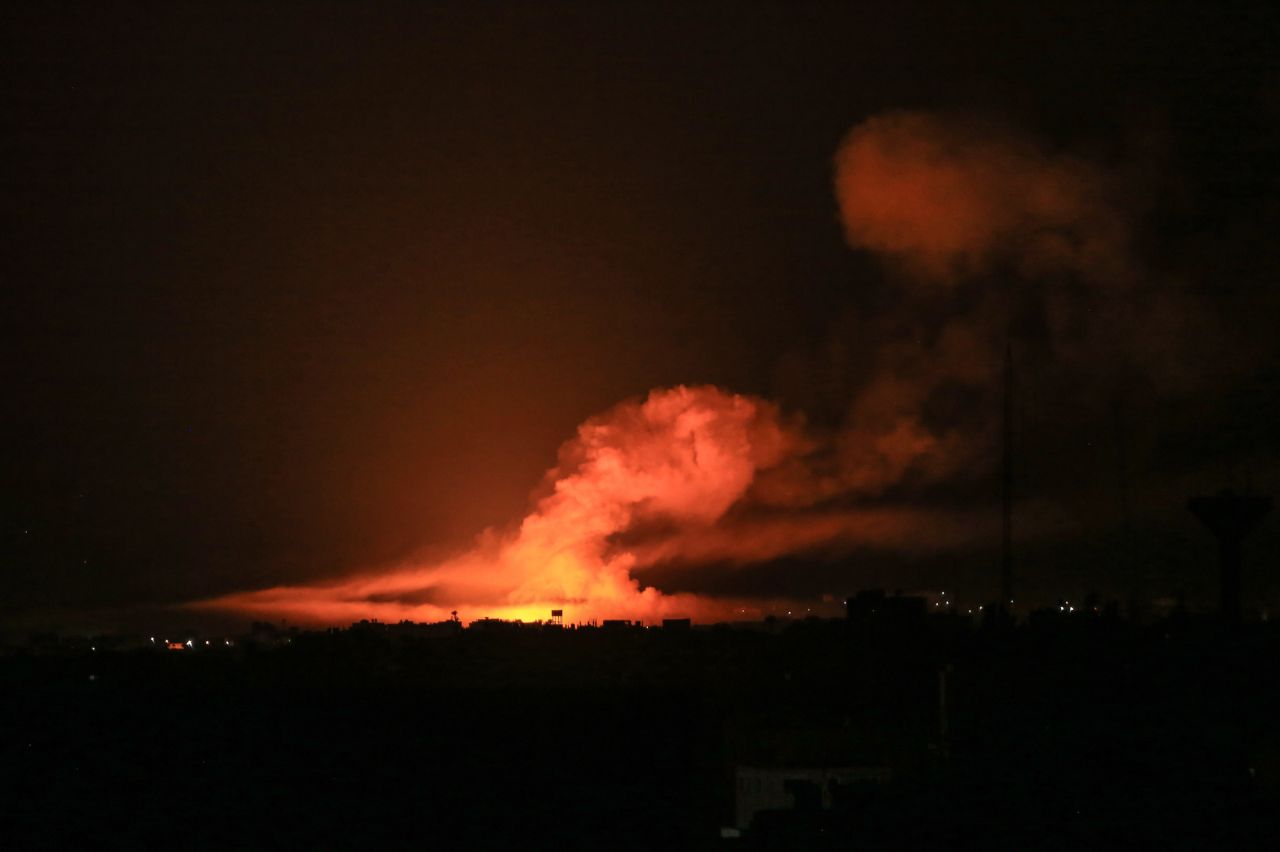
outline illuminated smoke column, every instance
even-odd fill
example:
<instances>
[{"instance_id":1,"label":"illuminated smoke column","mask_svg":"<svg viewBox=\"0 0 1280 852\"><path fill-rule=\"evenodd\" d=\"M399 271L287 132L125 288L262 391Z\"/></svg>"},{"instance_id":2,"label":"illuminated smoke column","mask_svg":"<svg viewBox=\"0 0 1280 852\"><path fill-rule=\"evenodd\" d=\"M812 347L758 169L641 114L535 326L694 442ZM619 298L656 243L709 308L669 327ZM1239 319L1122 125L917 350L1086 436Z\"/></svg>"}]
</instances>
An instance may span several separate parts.
<instances>
[{"instance_id":1,"label":"illuminated smoke column","mask_svg":"<svg viewBox=\"0 0 1280 852\"><path fill-rule=\"evenodd\" d=\"M847 553L864 546L903 550L970 546L991 531L980 513L927 510L928 490L941 483L981 481L990 472L1001 357L1016 315L1035 317L1046 361L1066 365L1068 375L1113 376L1124 362L1158 382L1179 353L1194 352L1182 330L1195 312L1170 288L1140 288L1130 245L1136 193L1122 170L1043 146L1010 128L954 115L895 111L871 117L851 130L835 154L834 190L848 244L885 260L894 305L839 331L839 345L850 354L840 373L858 376L837 400L844 422L804 434L769 402L708 387L660 389L588 420L564 447L531 511L514 530L484 533L470 550L448 559L425 560L325 584L275 588L225 596L197 605L330 624L363 618L436 620L456 609L464 621L487 616L533 620L563 608L570 620L686 615L705 620L756 616L763 604L664 592L637 582L637 570L684 565L707 571L798 553ZM1143 321L1146 335L1128 334L1123 306ZM1167 350L1139 351L1125 341L1155 339Z\"/></svg>"},{"instance_id":2,"label":"illuminated smoke column","mask_svg":"<svg viewBox=\"0 0 1280 852\"><path fill-rule=\"evenodd\" d=\"M547 617L550 608L565 608L570 619L631 618L655 619L674 614L712 620L743 612L744 604L685 595L667 595L654 588L643 588L631 575L636 557L610 540L640 522L687 530L714 525L747 491L759 471L775 465L804 446L799 434L783 425L775 408L764 401L705 387L653 391L644 401L627 401L581 425L575 438L561 448L559 465L547 477L548 491L510 535L485 534L471 551L435 564L414 565L326 585L282 587L227 596L198 605L323 623L363 618L435 620L457 610L464 621L487 616L530 620Z\"/></svg>"}]
</instances>

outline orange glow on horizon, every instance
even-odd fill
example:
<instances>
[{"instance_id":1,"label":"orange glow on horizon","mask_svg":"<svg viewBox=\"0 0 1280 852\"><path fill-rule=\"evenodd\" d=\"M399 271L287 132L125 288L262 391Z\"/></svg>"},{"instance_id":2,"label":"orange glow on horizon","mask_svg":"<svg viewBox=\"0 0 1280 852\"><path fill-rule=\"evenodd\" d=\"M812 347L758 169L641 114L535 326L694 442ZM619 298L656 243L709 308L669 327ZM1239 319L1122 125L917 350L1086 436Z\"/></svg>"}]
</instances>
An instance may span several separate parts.
<instances>
[{"instance_id":1,"label":"orange glow on horizon","mask_svg":"<svg viewBox=\"0 0 1280 852\"><path fill-rule=\"evenodd\" d=\"M651 392L643 401L627 401L579 426L578 435L561 448L561 464L548 475L549 491L511 534L484 533L471 550L440 562L410 565L327 584L281 587L229 595L194 605L266 617L287 617L302 623L346 624L360 619L440 621L456 611L464 622L486 617L528 621L545 620L552 609L564 609L570 622L611 619L658 621L665 617L689 617L702 622L742 618L761 613L760 605L645 588L632 576L636 554L613 545L611 538L642 521L657 521L684 530L712 527L747 491L759 470L775 465L804 444L797 433L784 427L775 408L764 401L707 387L679 387Z\"/></svg>"}]
</instances>

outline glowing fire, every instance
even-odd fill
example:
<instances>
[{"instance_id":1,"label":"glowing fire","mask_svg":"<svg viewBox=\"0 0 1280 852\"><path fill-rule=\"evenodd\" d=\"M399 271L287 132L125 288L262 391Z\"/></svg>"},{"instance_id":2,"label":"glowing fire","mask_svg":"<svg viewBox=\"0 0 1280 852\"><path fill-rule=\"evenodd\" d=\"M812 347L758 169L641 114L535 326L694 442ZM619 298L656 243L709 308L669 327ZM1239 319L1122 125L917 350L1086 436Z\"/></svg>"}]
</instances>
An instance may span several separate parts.
<instances>
[{"instance_id":1,"label":"glowing fire","mask_svg":"<svg viewBox=\"0 0 1280 852\"><path fill-rule=\"evenodd\" d=\"M759 471L776 465L803 444L799 434L783 425L775 408L765 401L708 387L681 387L651 392L644 401L627 401L579 426L577 436L562 447L559 466L548 475L549 489L512 534L484 533L471 550L438 563L409 565L387 572L357 576L333 584L283 587L229 595L198 605L242 612L291 617L299 621L339 623L363 618L441 620L456 610L464 621L482 617L530 620L545 619L552 608L566 610L570 620L617 618L653 620L677 614L703 620L758 615L758 605L645 589L631 574L636 555L611 540L640 522L663 523L685 531L712 526L745 494Z\"/></svg>"}]
</instances>

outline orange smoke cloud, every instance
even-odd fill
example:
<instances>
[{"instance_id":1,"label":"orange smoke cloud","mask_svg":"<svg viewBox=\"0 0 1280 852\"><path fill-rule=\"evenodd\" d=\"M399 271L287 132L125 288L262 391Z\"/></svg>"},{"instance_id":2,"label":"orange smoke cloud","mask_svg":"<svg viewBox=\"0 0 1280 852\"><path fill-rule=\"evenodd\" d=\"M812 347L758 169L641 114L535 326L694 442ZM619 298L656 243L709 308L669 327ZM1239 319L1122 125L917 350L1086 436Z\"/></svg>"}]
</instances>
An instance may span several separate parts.
<instances>
[{"instance_id":1,"label":"orange smoke cloud","mask_svg":"<svg viewBox=\"0 0 1280 852\"><path fill-rule=\"evenodd\" d=\"M918 553L945 552L993 539L998 532L998 519L991 511L936 511L895 507L872 507L793 514L772 514L670 533L631 545L637 568L668 565L702 565L709 564L746 565L803 553L829 553L859 549L876 549Z\"/></svg>"},{"instance_id":2,"label":"orange smoke cloud","mask_svg":"<svg viewBox=\"0 0 1280 852\"><path fill-rule=\"evenodd\" d=\"M850 405L837 445L843 490L858 494L877 494L904 481L933 482L948 479L975 463L983 442L990 437L990 418L963 428L947 419L930 421L924 416L933 396L944 388L964 388L976 397L988 393L995 385L1000 364L998 327L977 310L957 316L930 337L883 345L875 355L875 370Z\"/></svg>"},{"instance_id":3,"label":"orange smoke cloud","mask_svg":"<svg viewBox=\"0 0 1280 852\"><path fill-rule=\"evenodd\" d=\"M835 190L848 243L897 261L921 279L952 284L949 288L904 287L899 311L863 325L875 345L850 360L861 382L845 400L845 420L820 441L784 420L772 403L707 387L660 389L587 420L564 446L540 498L515 530L483 534L471 549L448 559L419 562L326 584L275 588L226 596L200 605L330 624L362 618L436 620L456 609L464 620L487 616L533 620L563 608L571 620L607 618L654 619L679 613L703 620L750 616L760 610L746 602L662 592L640 584L633 571L670 563L735 564L818 550L848 551L863 546L897 549L962 547L994 534L977 516L848 506L853 499L872 497L890 501L934 484L987 473L998 415L999 372L1016 299L1045 315L1051 346L1092 359L1095 347L1074 329L1095 319L1091 308L1105 288L1129 276L1128 215L1114 204L1114 177L1097 164L1050 151L1006 129L921 113L900 112L873 117L851 130L836 155ZM997 268L1028 284L1012 294L976 274Z\"/></svg>"},{"instance_id":4,"label":"orange smoke cloud","mask_svg":"<svg viewBox=\"0 0 1280 852\"><path fill-rule=\"evenodd\" d=\"M1103 343L1126 339L1117 327L1099 335L1099 305L1136 303L1130 221L1134 212L1118 201L1124 195L1122 174L1099 163L1051 149L1007 127L973 118L922 112L891 112L869 118L849 131L835 155L834 188L847 243L880 255L912 282L950 285L945 289L915 286L900 289L901 309L872 330L889 341L867 355L867 378L852 398L837 445L840 486L852 493L881 493L904 482L931 483L976 471L988 463L995 418L966 417L963 408L994 411L1003 351L1018 317L1034 317L1049 333L1038 332L1056 358L1092 365L1117 362ZM1108 299L1117 287L1126 289L1126 300Z\"/></svg>"},{"instance_id":5,"label":"orange smoke cloud","mask_svg":"<svg viewBox=\"0 0 1280 852\"><path fill-rule=\"evenodd\" d=\"M848 244L896 257L927 277L938 281L980 270L999 256L1010 256L1030 270L1093 267L1109 277L1119 273L1124 262L1125 223L1109 200L1109 176L1094 164L1068 155L1054 154L1006 130L920 112L896 112L873 117L854 128L840 146L835 159L835 190Z\"/></svg>"},{"instance_id":6,"label":"orange smoke cloud","mask_svg":"<svg viewBox=\"0 0 1280 852\"><path fill-rule=\"evenodd\" d=\"M226 596L198 605L242 612L289 616L310 622L335 622L365 618L435 620L457 610L465 620L486 616L532 620L545 617L551 608L564 608L573 619L606 618L656 619L675 613L706 619L742 615L745 604L663 593L653 587L643 588L631 575L636 555L611 545L611 538L640 522L666 523L683 530L711 526L747 492L758 471L775 465L806 446L797 432L783 423L775 407L761 400L727 393L712 387L678 387L650 393L645 400L625 402L580 426L576 437L561 448L560 465L547 476L548 490L511 535L485 534L470 551L437 563L408 566L325 585L283 587Z\"/></svg>"}]
</instances>

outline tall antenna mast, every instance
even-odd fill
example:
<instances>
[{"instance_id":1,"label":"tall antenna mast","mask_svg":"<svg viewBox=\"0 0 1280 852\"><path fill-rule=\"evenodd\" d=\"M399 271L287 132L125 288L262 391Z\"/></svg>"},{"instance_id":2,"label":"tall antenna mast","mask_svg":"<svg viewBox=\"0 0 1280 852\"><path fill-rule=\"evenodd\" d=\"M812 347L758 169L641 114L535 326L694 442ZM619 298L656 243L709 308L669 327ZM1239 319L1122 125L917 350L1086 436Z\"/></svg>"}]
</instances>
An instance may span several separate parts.
<instances>
[{"instance_id":1,"label":"tall antenna mast","mask_svg":"<svg viewBox=\"0 0 1280 852\"><path fill-rule=\"evenodd\" d=\"M1137 620L1141 615L1146 591L1144 574L1135 563L1131 517L1128 454L1128 445L1124 419L1123 397L1117 396L1113 403L1112 413L1116 451L1118 494L1121 526L1120 556L1122 573L1129 574L1129 610L1131 618Z\"/></svg>"},{"instance_id":2,"label":"tall antenna mast","mask_svg":"<svg viewBox=\"0 0 1280 852\"><path fill-rule=\"evenodd\" d=\"M1012 611L1013 599L1012 509L1014 480L1013 449L1013 363L1011 341L1006 346L1004 365L1004 388L1002 430L1002 535L1001 608Z\"/></svg>"}]
</instances>

